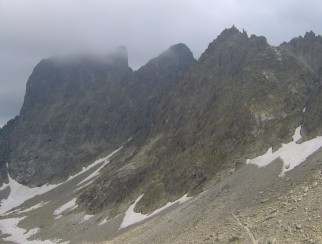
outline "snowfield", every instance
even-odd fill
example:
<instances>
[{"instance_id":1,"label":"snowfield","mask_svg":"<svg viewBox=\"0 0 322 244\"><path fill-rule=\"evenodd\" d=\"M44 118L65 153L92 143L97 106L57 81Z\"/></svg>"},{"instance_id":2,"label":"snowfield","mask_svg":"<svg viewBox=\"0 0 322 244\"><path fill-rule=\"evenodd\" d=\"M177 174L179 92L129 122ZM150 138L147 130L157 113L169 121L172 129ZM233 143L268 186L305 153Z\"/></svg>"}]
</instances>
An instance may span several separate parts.
<instances>
[{"instance_id":1,"label":"snowfield","mask_svg":"<svg viewBox=\"0 0 322 244\"><path fill-rule=\"evenodd\" d=\"M80 222L81 223L86 221L95 216L96 215L90 215L86 214Z\"/></svg>"},{"instance_id":2,"label":"snowfield","mask_svg":"<svg viewBox=\"0 0 322 244\"><path fill-rule=\"evenodd\" d=\"M55 201L40 202L31 207L25 209L21 208L14 211L9 211L21 205L26 201L35 197L35 196L44 194L72 180L100 164L100 167L76 185L72 185L75 189L78 185L82 185L76 189L78 190L92 183L95 178L100 175L100 170L108 163L110 162L109 158L123 148L121 147L105 157L97 160L88 166L83 168L80 172L70 177L64 182L54 185L45 185L38 187L30 188L17 182L8 175L9 183L3 185L0 189L1 191L9 187L11 189L8 197L0 202L0 216L3 217L9 216L9 214L19 214L28 213ZM43 241L37 240L29 241L28 239L35 235L39 230L38 228L34 228L28 231L17 226L22 221L28 217L24 216L22 217L0 219L0 230L2 234L10 235L2 240L23 244L54 243L61 243L61 240L47 240ZM70 211L78 207L76 203L76 197L56 209L53 214L55 219L60 218L65 211ZM94 216L89 215L85 215L82 221L86 221ZM67 241L62 243L68 243Z\"/></svg>"},{"instance_id":3,"label":"snowfield","mask_svg":"<svg viewBox=\"0 0 322 244\"><path fill-rule=\"evenodd\" d=\"M105 218L97 225L101 226L99 225L103 225L107 223L108 223L108 218L107 220L108 217Z\"/></svg>"},{"instance_id":4,"label":"snowfield","mask_svg":"<svg viewBox=\"0 0 322 244\"><path fill-rule=\"evenodd\" d=\"M8 173L9 183L3 185L0 189L0 191L6 189L4 188L10 187L10 194L8 198L1 201L0 204L1 204L0 209L0 214L4 214L11 209L19 206L26 201L38 195L41 195L65 183L70 181L80 175L86 172L97 165L101 163L104 164L84 180L77 184L78 186L84 182L94 178L98 176L100 171L109 161L108 159L124 147L120 147L120 148L112 152L112 153L105 157L96 161L88 166L83 168L80 172L68 178L67 181L55 185L51 185L47 184L40 187L31 188L24 185L20 184L11 178Z\"/></svg>"},{"instance_id":5,"label":"snowfield","mask_svg":"<svg viewBox=\"0 0 322 244\"><path fill-rule=\"evenodd\" d=\"M311 155L322 147L322 136L317 137L311 140L298 144L297 142L302 138L301 133L301 125L295 131L292 142L286 144L282 144L281 148L274 152L272 152L272 148L269 148L267 152L263 155L257 157L253 159L247 159L246 164L254 164L260 167L265 167L271 163L275 160L279 158L283 160L283 166L281 172L279 176L281 177L285 175L285 173L293 169L297 166L303 162Z\"/></svg>"},{"instance_id":6,"label":"snowfield","mask_svg":"<svg viewBox=\"0 0 322 244\"><path fill-rule=\"evenodd\" d=\"M7 199L5 199L0 202L1 206L0 209L0 213L1 215L5 213L15 207L19 206L27 200L28 200L38 195L44 194L45 193L55 188L60 185L45 185L40 187L30 188L24 185L20 184L14 180L8 175L9 180L10 194Z\"/></svg>"},{"instance_id":7,"label":"snowfield","mask_svg":"<svg viewBox=\"0 0 322 244\"><path fill-rule=\"evenodd\" d=\"M145 194L141 194L136 200L128 209L125 214L125 216L123 220L119 229L125 228L131 225L138 223L156 215L162 211L176 204L180 204L184 203L192 198L193 197L187 197L187 194L173 202L170 202L165 205L162 207L156 210L152 213L149 215L145 215L140 213L136 213L134 210L134 209L136 205L141 199L144 195Z\"/></svg>"},{"instance_id":8,"label":"snowfield","mask_svg":"<svg viewBox=\"0 0 322 244\"><path fill-rule=\"evenodd\" d=\"M104 164L100 167L98 169L85 179L77 184L78 185L79 185L85 182L98 176L99 175L99 171L107 164L110 162L109 158L112 157L112 156L123 148L123 146L114 151L112 153L105 157L97 160L93 163L88 166L83 168L80 172L74 175L69 177L67 181L69 181L82 174L86 172L97 165L103 163L104 161Z\"/></svg>"},{"instance_id":9,"label":"snowfield","mask_svg":"<svg viewBox=\"0 0 322 244\"><path fill-rule=\"evenodd\" d=\"M18 227L19 222L20 222L26 218L26 216L23 217L15 218L4 219L0 220L0 227L2 234L6 234L11 235L3 239L6 241L10 241L15 243L32 244L43 244L64 243L69 243L67 242L61 242L61 240L56 240L50 241L52 240L42 240L44 241L38 240L34 240L30 241L27 239L35 235L40 230L37 228L32 229L28 231L24 229Z\"/></svg>"},{"instance_id":10,"label":"snowfield","mask_svg":"<svg viewBox=\"0 0 322 244\"><path fill-rule=\"evenodd\" d=\"M70 201L64 204L55 210L53 214L55 217L60 216L61 216L62 213L68 210L70 211L78 207L77 203L76 205L76 201L77 199L75 198Z\"/></svg>"},{"instance_id":11,"label":"snowfield","mask_svg":"<svg viewBox=\"0 0 322 244\"><path fill-rule=\"evenodd\" d=\"M26 213L40 208L44 206L50 202L51 201L46 202L42 201L41 202L29 208L22 210L20 210L14 213L20 214L23 213Z\"/></svg>"},{"instance_id":12,"label":"snowfield","mask_svg":"<svg viewBox=\"0 0 322 244\"><path fill-rule=\"evenodd\" d=\"M4 183L0 188L0 192L1 191L7 188L8 186L9 188L9 184Z\"/></svg>"},{"instance_id":13,"label":"snowfield","mask_svg":"<svg viewBox=\"0 0 322 244\"><path fill-rule=\"evenodd\" d=\"M92 180L88 182L87 183L82 185L73 191L74 192L76 192L92 184L94 180Z\"/></svg>"},{"instance_id":14,"label":"snowfield","mask_svg":"<svg viewBox=\"0 0 322 244\"><path fill-rule=\"evenodd\" d=\"M110 161L107 159L102 162L104 162L100 167L87 177L76 185L78 186L88 181L92 182L94 178L95 178L100 174L100 170L106 166Z\"/></svg>"}]
</instances>

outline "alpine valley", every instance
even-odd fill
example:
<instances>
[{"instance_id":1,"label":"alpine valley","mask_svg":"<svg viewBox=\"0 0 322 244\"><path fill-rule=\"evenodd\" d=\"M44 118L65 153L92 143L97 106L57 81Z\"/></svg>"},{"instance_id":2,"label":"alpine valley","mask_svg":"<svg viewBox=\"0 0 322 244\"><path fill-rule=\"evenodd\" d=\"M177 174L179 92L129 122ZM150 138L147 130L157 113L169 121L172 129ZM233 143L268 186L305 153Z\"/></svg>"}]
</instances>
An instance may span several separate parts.
<instances>
[{"instance_id":1,"label":"alpine valley","mask_svg":"<svg viewBox=\"0 0 322 244\"><path fill-rule=\"evenodd\" d=\"M268 44L265 37L246 34L233 26L223 31L208 47L198 60L194 60L193 54L185 44L176 44L134 72L129 66L127 50L123 45L112 53L100 56L90 55L55 57L42 60L34 69L27 82L24 100L19 116L8 122L0 131L0 243L246 243L322 243L322 36L310 32L275 47Z\"/></svg>"}]
</instances>

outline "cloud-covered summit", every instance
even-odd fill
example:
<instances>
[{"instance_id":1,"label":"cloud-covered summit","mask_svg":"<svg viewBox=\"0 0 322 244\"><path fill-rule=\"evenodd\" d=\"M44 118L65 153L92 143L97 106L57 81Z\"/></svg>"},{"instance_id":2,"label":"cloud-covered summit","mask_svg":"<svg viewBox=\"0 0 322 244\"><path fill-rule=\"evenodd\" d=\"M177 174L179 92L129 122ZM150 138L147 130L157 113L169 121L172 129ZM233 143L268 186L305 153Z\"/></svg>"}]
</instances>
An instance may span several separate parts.
<instances>
[{"instance_id":1,"label":"cloud-covered summit","mask_svg":"<svg viewBox=\"0 0 322 244\"><path fill-rule=\"evenodd\" d=\"M269 43L275 45L311 30L318 34L322 33L322 17L320 13L322 2L314 0L302 1L298 0L272 1L237 0L223 1L203 0L199 1L191 0L176 0L154 1L142 0L134 1L126 0L114 1L110 0L106 1L48 0L31 0L27 1L9 0L0 0L0 124L17 115L21 106L26 82L34 67L41 59L55 55L67 54L80 51L104 53L120 45L127 46L129 54L129 63L132 68L136 69L175 43L183 42L192 50L196 58L205 50L208 44L225 28L234 24L240 29L245 28L249 34L263 35L267 37Z\"/></svg>"}]
</instances>

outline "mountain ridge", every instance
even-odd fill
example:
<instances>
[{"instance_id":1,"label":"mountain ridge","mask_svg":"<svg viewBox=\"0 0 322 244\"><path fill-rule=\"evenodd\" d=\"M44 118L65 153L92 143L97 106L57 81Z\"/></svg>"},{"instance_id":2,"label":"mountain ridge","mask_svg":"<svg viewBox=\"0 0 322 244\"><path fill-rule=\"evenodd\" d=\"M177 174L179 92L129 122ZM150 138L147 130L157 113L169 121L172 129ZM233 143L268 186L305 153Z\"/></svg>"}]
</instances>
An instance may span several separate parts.
<instances>
[{"instance_id":1,"label":"mountain ridge","mask_svg":"<svg viewBox=\"0 0 322 244\"><path fill-rule=\"evenodd\" d=\"M176 86L161 102L157 108L152 128L149 133L151 140L142 147L150 149L144 157L131 157L127 160L132 166L137 164L140 173L136 176L127 171L125 178L139 178L144 180L136 186L136 190L132 188L135 184L125 182L125 188L131 184L131 190L125 193L130 194L138 190L146 194L135 207L138 212L149 213L170 201L177 199L186 193L194 194L203 191L209 181L220 181L223 173L236 170L249 158L253 158L266 152L270 146L276 150L283 143L291 142L294 130L303 122L305 117L315 113L308 111L303 114L303 110L319 83L310 69L303 69L300 60L288 55L278 48L269 46L264 38L254 36L248 37L246 33L242 33L233 28L228 37L236 40L225 47L219 45L209 49L217 48L214 55L203 55L198 61L183 77ZM100 180L97 186L84 192L80 197L81 203L85 205L99 196L106 202L110 202L112 198L99 193L101 188L107 185L106 191L114 191L108 185L110 179L107 173L106 178ZM319 128L313 120L304 125L303 131L309 126ZM96 212L99 207L92 203L87 210ZM231 52L235 55L236 59L230 58ZM145 166L137 162L145 160ZM109 209L108 205L101 209ZM237 51L231 51L234 46ZM135 200L134 195L129 198ZM244 88L239 85L243 84Z\"/></svg>"},{"instance_id":2,"label":"mountain ridge","mask_svg":"<svg viewBox=\"0 0 322 244\"><path fill-rule=\"evenodd\" d=\"M183 43L175 44L134 72L128 65L127 49L121 46L113 53L99 57L91 56L56 57L43 60L36 66L27 83L25 99L20 115L6 124L0 131L0 204L5 201L3 212L10 208L10 201L20 194L25 202L0 216L0 241L11 241L18 237L25 242L49 239L74 243L110 241L114 243L185 243L190 242L221 243L297 243L317 243L321 241L322 226L318 205L321 200L321 149L314 138L322 135L322 85L321 81L322 59L322 38L311 32L275 47L268 44L265 37L247 34L234 26L225 30L212 41L199 59L195 60L189 48ZM303 158L293 150L310 146ZM48 187L52 189L40 195L34 194ZM19 188L29 189L20 193ZM127 226L141 221L145 223Z\"/></svg>"},{"instance_id":3,"label":"mountain ridge","mask_svg":"<svg viewBox=\"0 0 322 244\"><path fill-rule=\"evenodd\" d=\"M236 170L244 164L247 158L253 158L266 152L269 147L276 149L283 143L291 142L294 129L303 124L303 138L309 139L321 134L322 130L320 105L322 60L320 56L322 45L320 37L311 32L300 38L296 38L277 47L269 46L265 37L252 35L240 31L234 26L223 31L208 47L197 61L187 46L181 43L173 46L134 72L128 67L127 50L122 46L104 60L78 59L50 59L42 61L36 66L27 84L25 100L20 115L0 130L0 159L2 183L6 182L7 169L4 163L8 163L10 176L21 183L34 186L63 181L86 165L92 160L125 143L124 153L114 159L112 163L105 167L102 175L93 186L84 189L77 200L79 205L91 214L110 209L112 217L126 209L126 204L136 199L137 192L145 193L135 209L147 213L187 193L194 195L205 190L211 182L219 182L228 172ZM306 48L313 44L312 49Z\"/></svg>"},{"instance_id":4,"label":"mountain ridge","mask_svg":"<svg viewBox=\"0 0 322 244\"><path fill-rule=\"evenodd\" d=\"M55 58L41 61L35 68L27 83L25 100L20 114L2 130L4 135L8 131L12 130L6 139L2 140L7 150L0 155L2 164L9 160L9 170L14 178L18 177L18 169L22 178L17 180L21 183L30 184L35 186L50 182L55 182L55 169L44 176L30 177L35 176L37 167L41 171L51 169L40 169L42 163L34 163L38 161L54 161L53 164L60 164L64 168L62 178L67 178L69 174L78 171L85 162L103 152L103 148L116 147L135 133L135 131L145 123L142 119L150 108L139 108L152 99L156 99L169 89L167 82L170 84L178 78L184 69L194 62L190 50L171 49L155 60L151 66L150 79L160 76L158 71L165 62L172 67L172 71L163 72L163 85L155 83L146 88L139 83L140 74L145 72L143 67L134 73L128 66L127 53L124 47L109 55L100 59L94 58L71 57L67 59ZM131 96L131 91L149 88L149 92L155 92L150 97L140 101L135 97ZM187 63L177 67L177 53ZM74 161L71 171L65 167L68 161ZM75 164L76 158L80 158L83 163ZM29 141L23 142L20 137L27 137ZM67 154L74 153L70 156L62 156L64 150ZM109 142L102 138L107 133L106 138L110 137ZM153 91L161 86L159 93ZM19 152L28 152L24 157ZM45 172L37 172L37 175L44 175ZM53 155L57 156L57 161L53 160ZM28 164L32 165L28 174ZM38 160L39 155L46 157ZM17 145L23 148L17 148L11 145ZM54 153L59 150L60 156ZM30 146L34 146L34 150L30 150ZM13 170L13 165L19 166ZM48 153L44 147L48 147ZM75 154L81 153L80 157ZM122 123L127 125L122 127Z\"/></svg>"}]
</instances>

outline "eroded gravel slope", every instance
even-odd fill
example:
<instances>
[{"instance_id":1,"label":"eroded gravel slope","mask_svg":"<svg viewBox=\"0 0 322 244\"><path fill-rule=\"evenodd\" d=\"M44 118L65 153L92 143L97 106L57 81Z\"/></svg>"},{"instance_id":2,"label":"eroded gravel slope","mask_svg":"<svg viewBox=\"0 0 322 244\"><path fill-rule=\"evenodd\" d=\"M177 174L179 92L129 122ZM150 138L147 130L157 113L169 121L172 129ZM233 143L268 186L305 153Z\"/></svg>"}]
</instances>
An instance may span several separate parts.
<instances>
[{"instance_id":1,"label":"eroded gravel slope","mask_svg":"<svg viewBox=\"0 0 322 244\"><path fill-rule=\"evenodd\" d=\"M185 204L162 216L157 217L126 232L121 234L107 243L246 243L322 243L322 210L321 206L322 198L321 172L322 166L322 151L320 150L309 158L306 162L297 167L282 178L278 177L283 164L278 160L263 169L255 166L247 165L204 193L196 197Z\"/></svg>"}]
</instances>

